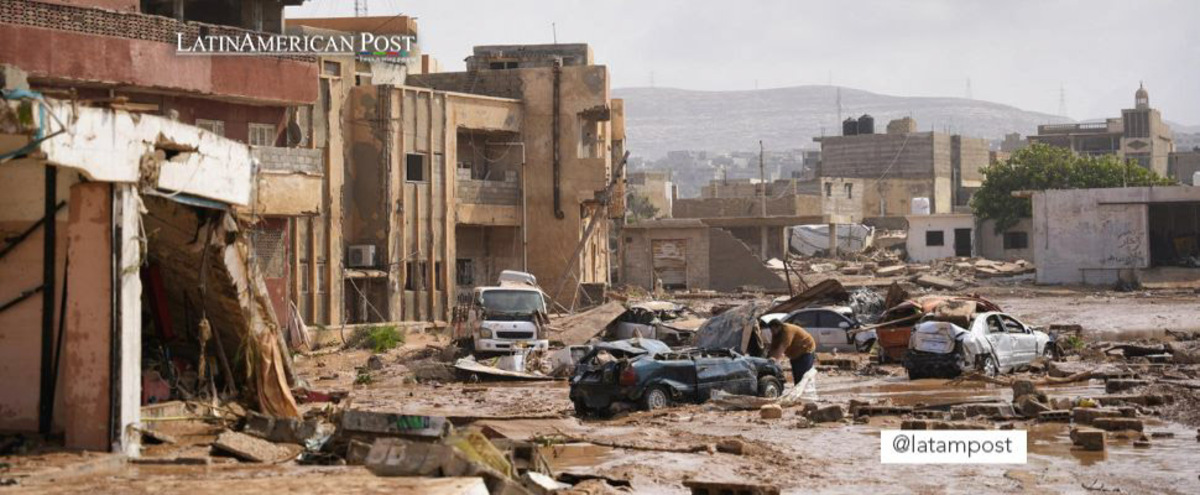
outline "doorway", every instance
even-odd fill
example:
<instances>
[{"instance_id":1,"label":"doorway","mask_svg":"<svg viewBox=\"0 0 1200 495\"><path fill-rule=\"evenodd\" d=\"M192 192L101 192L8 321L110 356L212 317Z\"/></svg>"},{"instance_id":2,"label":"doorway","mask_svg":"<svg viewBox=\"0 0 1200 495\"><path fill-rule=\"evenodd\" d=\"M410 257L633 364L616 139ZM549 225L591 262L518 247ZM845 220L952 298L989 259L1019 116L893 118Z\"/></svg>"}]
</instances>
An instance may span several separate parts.
<instances>
[{"instance_id":1,"label":"doorway","mask_svg":"<svg viewBox=\"0 0 1200 495\"><path fill-rule=\"evenodd\" d=\"M954 229L954 242L955 256L962 257L968 257L972 256L972 229L966 228Z\"/></svg>"}]
</instances>

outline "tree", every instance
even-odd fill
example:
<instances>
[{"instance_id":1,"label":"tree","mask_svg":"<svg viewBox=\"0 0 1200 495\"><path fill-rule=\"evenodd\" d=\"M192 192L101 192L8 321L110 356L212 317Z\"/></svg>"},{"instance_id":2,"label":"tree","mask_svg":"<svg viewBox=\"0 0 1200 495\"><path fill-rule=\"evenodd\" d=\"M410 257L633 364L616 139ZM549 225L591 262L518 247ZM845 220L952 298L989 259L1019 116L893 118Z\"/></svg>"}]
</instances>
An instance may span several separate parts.
<instances>
[{"instance_id":1,"label":"tree","mask_svg":"<svg viewBox=\"0 0 1200 495\"><path fill-rule=\"evenodd\" d=\"M652 219L658 216L659 212L658 208L651 203L648 197L634 193L627 194L627 200L626 204L627 210L630 214L630 220L634 222L645 219Z\"/></svg>"},{"instance_id":2,"label":"tree","mask_svg":"<svg viewBox=\"0 0 1200 495\"><path fill-rule=\"evenodd\" d=\"M977 218L995 220L995 233L1000 233L1016 224L1022 218L1032 217L1031 199L1014 197L1012 192L1056 189L1108 188L1175 184L1174 180L1166 179L1130 160L1123 161L1113 155L1097 156L1081 156L1068 149L1036 143L1016 152L1008 159L981 169L984 178L981 188L973 195L970 204Z\"/></svg>"}]
</instances>

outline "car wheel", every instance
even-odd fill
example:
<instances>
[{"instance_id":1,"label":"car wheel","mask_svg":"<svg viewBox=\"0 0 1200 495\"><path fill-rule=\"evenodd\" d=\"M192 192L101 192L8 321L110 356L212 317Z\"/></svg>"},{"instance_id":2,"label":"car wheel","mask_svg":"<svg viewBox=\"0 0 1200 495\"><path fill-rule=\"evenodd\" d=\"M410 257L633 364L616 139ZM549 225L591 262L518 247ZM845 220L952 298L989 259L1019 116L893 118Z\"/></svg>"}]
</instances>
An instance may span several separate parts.
<instances>
[{"instance_id":1,"label":"car wheel","mask_svg":"<svg viewBox=\"0 0 1200 495\"><path fill-rule=\"evenodd\" d=\"M858 352L863 353L869 353L872 349L874 347L875 341L874 339L858 344Z\"/></svg>"},{"instance_id":2,"label":"car wheel","mask_svg":"<svg viewBox=\"0 0 1200 495\"><path fill-rule=\"evenodd\" d=\"M647 389L641 398L640 403L642 409L649 411L667 408L670 404L670 395L664 387L654 386Z\"/></svg>"},{"instance_id":3,"label":"car wheel","mask_svg":"<svg viewBox=\"0 0 1200 495\"><path fill-rule=\"evenodd\" d=\"M984 374L989 377L996 377L1000 374L1000 370L997 362L994 356L989 355L985 359L982 370Z\"/></svg>"},{"instance_id":4,"label":"car wheel","mask_svg":"<svg viewBox=\"0 0 1200 495\"><path fill-rule=\"evenodd\" d=\"M1048 360L1053 361L1055 358L1055 349L1052 343L1048 343L1044 345L1042 355Z\"/></svg>"},{"instance_id":5,"label":"car wheel","mask_svg":"<svg viewBox=\"0 0 1200 495\"><path fill-rule=\"evenodd\" d=\"M587 416L592 412L587 406L583 399L573 401L575 415L582 418Z\"/></svg>"},{"instance_id":6,"label":"car wheel","mask_svg":"<svg viewBox=\"0 0 1200 495\"><path fill-rule=\"evenodd\" d=\"M759 379L758 390L758 394L760 397L771 398L776 398L780 396L782 390L782 386L780 382L777 378L770 376L766 376Z\"/></svg>"},{"instance_id":7,"label":"car wheel","mask_svg":"<svg viewBox=\"0 0 1200 495\"><path fill-rule=\"evenodd\" d=\"M907 374L909 380L916 380L925 378L925 375L916 369L910 369L906 368Z\"/></svg>"}]
</instances>

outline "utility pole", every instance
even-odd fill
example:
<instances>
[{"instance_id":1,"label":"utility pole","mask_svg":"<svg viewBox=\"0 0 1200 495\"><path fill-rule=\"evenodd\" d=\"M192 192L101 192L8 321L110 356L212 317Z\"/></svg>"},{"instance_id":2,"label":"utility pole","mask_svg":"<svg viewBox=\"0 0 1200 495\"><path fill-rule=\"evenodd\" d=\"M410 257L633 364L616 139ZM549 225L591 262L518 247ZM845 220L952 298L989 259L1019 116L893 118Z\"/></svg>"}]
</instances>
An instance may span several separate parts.
<instances>
[{"instance_id":1,"label":"utility pole","mask_svg":"<svg viewBox=\"0 0 1200 495\"><path fill-rule=\"evenodd\" d=\"M553 44L557 45L557 40L556 23L552 22L552 30Z\"/></svg>"},{"instance_id":2,"label":"utility pole","mask_svg":"<svg viewBox=\"0 0 1200 495\"><path fill-rule=\"evenodd\" d=\"M761 196L760 202L761 204L761 216L766 218L767 214L766 191L765 173L763 141L759 140L760 148L760 174Z\"/></svg>"}]
</instances>

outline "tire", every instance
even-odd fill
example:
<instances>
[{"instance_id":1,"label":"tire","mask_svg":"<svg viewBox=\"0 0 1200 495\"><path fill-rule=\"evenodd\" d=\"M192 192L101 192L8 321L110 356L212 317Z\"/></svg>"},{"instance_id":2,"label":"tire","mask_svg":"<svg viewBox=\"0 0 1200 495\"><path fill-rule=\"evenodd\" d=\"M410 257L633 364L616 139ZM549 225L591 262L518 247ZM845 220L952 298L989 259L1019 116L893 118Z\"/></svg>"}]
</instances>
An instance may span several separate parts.
<instances>
[{"instance_id":1,"label":"tire","mask_svg":"<svg viewBox=\"0 0 1200 495\"><path fill-rule=\"evenodd\" d=\"M588 408L585 401L581 399L573 401L574 410L576 416L581 418L586 417L590 415L592 411Z\"/></svg>"},{"instance_id":2,"label":"tire","mask_svg":"<svg viewBox=\"0 0 1200 495\"><path fill-rule=\"evenodd\" d=\"M776 377L770 376L764 376L759 379L758 386L758 394L760 397L771 398L776 398L780 396L782 391L782 386L780 381Z\"/></svg>"},{"instance_id":3,"label":"tire","mask_svg":"<svg viewBox=\"0 0 1200 495\"><path fill-rule=\"evenodd\" d=\"M1044 345L1042 356L1046 358L1047 360L1052 361L1056 358L1056 350L1053 344L1048 342L1048 343Z\"/></svg>"},{"instance_id":4,"label":"tire","mask_svg":"<svg viewBox=\"0 0 1200 495\"><path fill-rule=\"evenodd\" d=\"M659 386L650 386L643 394L638 402L642 410L651 411L665 408L670 406L671 402L669 393L666 388Z\"/></svg>"},{"instance_id":5,"label":"tire","mask_svg":"<svg viewBox=\"0 0 1200 495\"><path fill-rule=\"evenodd\" d=\"M910 380L915 380L922 379L926 378L925 374L916 369L912 369L906 368L907 375Z\"/></svg>"},{"instance_id":6,"label":"tire","mask_svg":"<svg viewBox=\"0 0 1200 495\"><path fill-rule=\"evenodd\" d=\"M983 374L989 377L997 377L1000 373L998 364L994 356L988 355L985 359L982 365L982 370Z\"/></svg>"}]
</instances>

